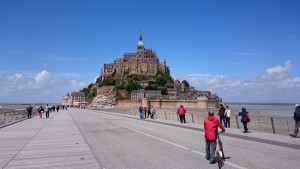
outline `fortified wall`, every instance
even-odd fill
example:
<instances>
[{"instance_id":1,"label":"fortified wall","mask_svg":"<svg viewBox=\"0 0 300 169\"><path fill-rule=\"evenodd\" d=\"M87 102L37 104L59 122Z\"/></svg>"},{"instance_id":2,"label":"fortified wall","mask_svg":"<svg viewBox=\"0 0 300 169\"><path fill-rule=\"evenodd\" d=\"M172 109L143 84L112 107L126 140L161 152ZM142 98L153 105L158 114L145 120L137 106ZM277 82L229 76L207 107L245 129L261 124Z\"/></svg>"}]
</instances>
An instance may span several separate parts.
<instances>
[{"instance_id":1,"label":"fortified wall","mask_svg":"<svg viewBox=\"0 0 300 169\"><path fill-rule=\"evenodd\" d=\"M156 108L168 109L172 109L177 108L181 105L182 105L187 108L200 109L206 109L217 108L219 104L219 102L215 100L209 100L205 97L200 97L196 100L150 100L147 98L143 98L142 102L133 102L129 100L119 100L117 104L118 107L129 108L136 108L140 106L147 107L152 106Z\"/></svg>"}]
</instances>

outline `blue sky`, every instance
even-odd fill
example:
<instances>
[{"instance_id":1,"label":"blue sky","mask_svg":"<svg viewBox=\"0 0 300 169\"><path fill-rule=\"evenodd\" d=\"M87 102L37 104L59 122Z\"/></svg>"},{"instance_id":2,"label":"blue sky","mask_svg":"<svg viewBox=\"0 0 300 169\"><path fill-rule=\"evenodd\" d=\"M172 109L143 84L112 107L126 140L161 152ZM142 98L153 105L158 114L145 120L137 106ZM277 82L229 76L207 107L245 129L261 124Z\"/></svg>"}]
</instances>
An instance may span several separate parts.
<instances>
[{"instance_id":1,"label":"blue sky","mask_svg":"<svg viewBox=\"0 0 300 169\"><path fill-rule=\"evenodd\" d=\"M201 0L101 0L0 0L0 102L61 102L61 97L68 92L78 91L92 82L99 76L101 67L105 63L112 63L115 58L121 58L125 52L135 52L141 25L143 34L143 41L146 48L151 48L156 51L161 61L165 59L174 79L185 80L200 90L209 90L223 98L224 102L254 102L289 103L300 102L300 1L292 0Z\"/></svg>"}]
</instances>

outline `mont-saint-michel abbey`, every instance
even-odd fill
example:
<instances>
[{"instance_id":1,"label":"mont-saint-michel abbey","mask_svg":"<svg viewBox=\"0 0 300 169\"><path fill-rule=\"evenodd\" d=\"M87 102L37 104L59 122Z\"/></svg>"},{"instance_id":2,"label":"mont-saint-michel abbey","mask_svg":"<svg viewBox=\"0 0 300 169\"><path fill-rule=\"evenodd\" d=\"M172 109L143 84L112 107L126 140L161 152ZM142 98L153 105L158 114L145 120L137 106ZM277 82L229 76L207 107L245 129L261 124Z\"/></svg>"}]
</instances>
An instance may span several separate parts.
<instances>
[{"instance_id":1,"label":"mont-saint-michel abbey","mask_svg":"<svg viewBox=\"0 0 300 169\"><path fill-rule=\"evenodd\" d=\"M157 54L154 50L144 47L142 33L140 33L137 45L137 51L134 53L124 53L122 58L116 58L113 63L108 64L104 64L100 71L100 75L96 83L92 86L90 86L92 90L96 91L96 96L88 103L93 106L107 106L128 107L151 106L158 108L175 108L181 105L190 108L201 108L205 109L210 108L216 108L222 100L217 95L212 93L209 91L200 91L189 85L187 81L174 80L170 75L170 71L166 61L160 61ZM70 97L63 96L63 105L74 105L73 103L79 104L86 103L85 101L79 102L76 100L72 101L72 93Z\"/></svg>"},{"instance_id":2,"label":"mont-saint-michel abbey","mask_svg":"<svg viewBox=\"0 0 300 169\"><path fill-rule=\"evenodd\" d=\"M121 80L126 72L129 74L142 74L148 76L155 75L159 72L157 71L161 71L164 73L169 75L170 73L168 66L166 65L166 61L162 62L159 62L159 58L157 57L156 52L151 49L144 48L144 45L142 39L142 34L140 34L139 40L137 46L137 52L135 53L124 53L123 58L119 58L115 59L114 63L110 64L104 64L101 70L101 74L100 76L101 80L103 80L108 76L113 76L117 79Z\"/></svg>"}]
</instances>

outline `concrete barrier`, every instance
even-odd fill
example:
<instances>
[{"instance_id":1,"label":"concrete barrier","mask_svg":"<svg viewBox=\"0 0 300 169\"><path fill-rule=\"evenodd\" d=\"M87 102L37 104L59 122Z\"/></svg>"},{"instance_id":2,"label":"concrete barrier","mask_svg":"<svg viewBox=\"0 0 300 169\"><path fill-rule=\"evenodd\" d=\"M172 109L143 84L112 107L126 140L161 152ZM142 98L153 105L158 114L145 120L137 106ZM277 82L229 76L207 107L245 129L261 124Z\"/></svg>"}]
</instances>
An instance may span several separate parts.
<instances>
[{"instance_id":1,"label":"concrete barrier","mask_svg":"<svg viewBox=\"0 0 300 169\"><path fill-rule=\"evenodd\" d=\"M0 113L0 128L2 128L15 123L23 120L27 119L27 111L25 110L7 110L9 111L4 111ZM37 115L37 109L33 109L32 112L32 117Z\"/></svg>"}]
</instances>

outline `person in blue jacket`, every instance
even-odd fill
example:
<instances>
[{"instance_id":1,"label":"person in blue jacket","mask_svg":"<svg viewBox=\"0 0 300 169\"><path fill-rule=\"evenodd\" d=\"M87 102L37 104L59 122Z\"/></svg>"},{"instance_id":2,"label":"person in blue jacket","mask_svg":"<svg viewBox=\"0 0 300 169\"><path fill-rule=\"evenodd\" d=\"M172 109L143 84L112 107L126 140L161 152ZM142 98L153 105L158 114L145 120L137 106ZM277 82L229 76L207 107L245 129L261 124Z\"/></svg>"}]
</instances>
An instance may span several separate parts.
<instances>
[{"instance_id":1,"label":"person in blue jacket","mask_svg":"<svg viewBox=\"0 0 300 169\"><path fill-rule=\"evenodd\" d=\"M141 105L139 108L139 115L142 120L143 117L143 107Z\"/></svg>"}]
</instances>

